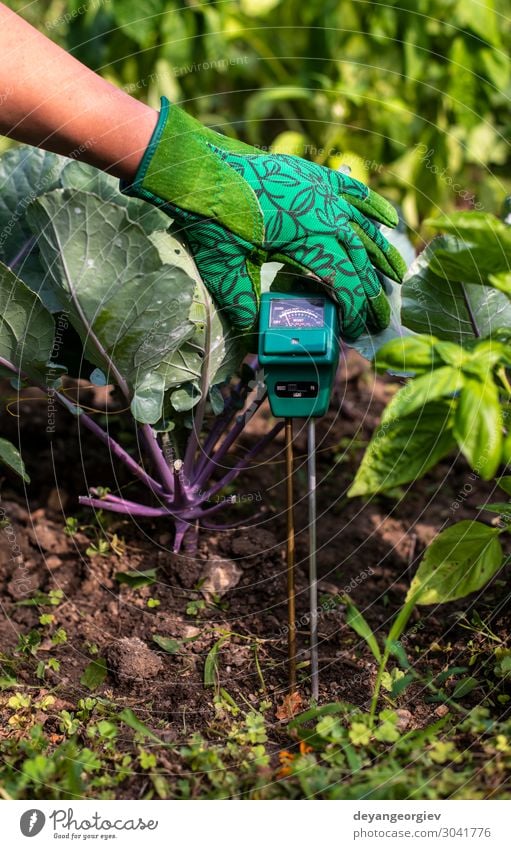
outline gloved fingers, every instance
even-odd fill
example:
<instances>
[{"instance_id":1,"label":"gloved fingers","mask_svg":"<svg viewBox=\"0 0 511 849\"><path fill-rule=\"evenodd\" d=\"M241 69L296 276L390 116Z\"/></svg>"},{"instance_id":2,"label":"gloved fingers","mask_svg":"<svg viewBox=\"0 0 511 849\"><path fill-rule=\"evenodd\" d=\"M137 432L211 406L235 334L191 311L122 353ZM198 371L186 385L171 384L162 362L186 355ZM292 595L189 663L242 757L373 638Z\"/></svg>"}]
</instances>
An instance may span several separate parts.
<instances>
[{"instance_id":1,"label":"gloved fingers","mask_svg":"<svg viewBox=\"0 0 511 849\"><path fill-rule=\"evenodd\" d=\"M340 244L333 234L329 236L321 236L321 241L316 237L303 240L296 246L286 252L293 264L297 264L305 270L313 273L329 290L339 307L341 330L341 335L351 342L364 332L368 310L368 304L364 283L360 278L352 262L344 244ZM285 261L287 257L279 253L279 258Z\"/></svg>"},{"instance_id":2,"label":"gloved fingers","mask_svg":"<svg viewBox=\"0 0 511 849\"><path fill-rule=\"evenodd\" d=\"M373 222L352 206L349 213L352 228L362 243L374 266L396 282L400 283L406 270L406 265L399 252L385 237Z\"/></svg>"},{"instance_id":3,"label":"gloved fingers","mask_svg":"<svg viewBox=\"0 0 511 849\"><path fill-rule=\"evenodd\" d=\"M341 172L328 169L330 173L330 181L335 187L338 195L365 215L390 227L395 227L398 223L398 215L393 206L384 198L363 183Z\"/></svg>"},{"instance_id":4,"label":"gloved fingers","mask_svg":"<svg viewBox=\"0 0 511 849\"><path fill-rule=\"evenodd\" d=\"M389 325L391 314L389 302L363 242L358 237L354 231L348 237L343 229L337 238L341 239L356 272L363 286L367 304L366 327L369 332L376 333L381 331Z\"/></svg>"},{"instance_id":5,"label":"gloved fingers","mask_svg":"<svg viewBox=\"0 0 511 849\"><path fill-rule=\"evenodd\" d=\"M390 202L374 191L366 187L367 193L365 199L361 199L348 193L340 193L340 196L349 201L358 210L368 217L392 228L396 227L399 222L398 214Z\"/></svg>"},{"instance_id":6,"label":"gloved fingers","mask_svg":"<svg viewBox=\"0 0 511 849\"><path fill-rule=\"evenodd\" d=\"M368 295L367 300L368 309L366 325L369 332L373 333L377 333L382 331L389 326L391 317L390 303L383 289L380 284L380 289L376 294Z\"/></svg>"}]
</instances>

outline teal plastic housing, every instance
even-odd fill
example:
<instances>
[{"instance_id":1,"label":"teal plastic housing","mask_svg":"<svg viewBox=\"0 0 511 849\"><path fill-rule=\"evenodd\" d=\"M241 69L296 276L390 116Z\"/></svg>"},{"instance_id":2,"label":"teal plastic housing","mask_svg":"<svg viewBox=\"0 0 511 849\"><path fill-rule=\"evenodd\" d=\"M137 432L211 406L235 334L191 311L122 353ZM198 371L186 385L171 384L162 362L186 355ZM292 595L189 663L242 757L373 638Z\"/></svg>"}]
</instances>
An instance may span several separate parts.
<instances>
[{"instance_id":1,"label":"teal plastic housing","mask_svg":"<svg viewBox=\"0 0 511 849\"><path fill-rule=\"evenodd\" d=\"M328 298L317 294L268 292L262 295L260 309L258 359L263 371L272 413L277 417L321 417L327 412L339 358L339 328L336 305ZM274 305L274 301L289 302Z\"/></svg>"}]
</instances>

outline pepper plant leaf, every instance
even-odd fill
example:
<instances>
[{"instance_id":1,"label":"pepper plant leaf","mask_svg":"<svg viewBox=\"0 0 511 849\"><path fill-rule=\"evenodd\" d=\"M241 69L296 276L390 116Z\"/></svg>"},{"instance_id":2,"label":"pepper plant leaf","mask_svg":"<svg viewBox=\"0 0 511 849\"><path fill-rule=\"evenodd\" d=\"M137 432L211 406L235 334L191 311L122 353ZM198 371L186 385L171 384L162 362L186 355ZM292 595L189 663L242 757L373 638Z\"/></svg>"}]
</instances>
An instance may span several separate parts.
<instances>
[{"instance_id":1,"label":"pepper plant leaf","mask_svg":"<svg viewBox=\"0 0 511 849\"><path fill-rule=\"evenodd\" d=\"M409 382L404 388L397 392L385 409L381 420L382 424L391 422L398 418L409 415L417 411L430 401L452 396L460 390L463 385L463 375L459 370L450 366L444 366L422 375Z\"/></svg>"},{"instance_id":2,"label":"pepper plant leaf","mask_svg":"<svg viewBox=\"0 0 511 849\"><path fill-rule=\"evenodd\" d=\"M401 317L404 324L415 332L428 334L466 346L473 344L474 339L491 337L497 330L511 326L511 302L507 295L495 288L483 284L481 277L474 277L474 265L465 268L466 276L463 281L454 279L448 274L452 268L445 258L458 255L461 249L459 240L449 235L436 237L416 259L406 274L402 287L402 308Z\"/></svg>"},{"instance_id":3,"label":"pepper plant leaf","mask_svg":"<svg viewBox=\"0 0 511 849\"><path fill-rule=\"evenodd\" d=\"M503 552L499 537L500 529L490 527L478 521L463 520L441 532L428 547L408 592L407 600L414 598L415 603L424 605L450 602L463 597L482 588L502 566Z\"/></svg>"},{"instance_id":4,"label":"pepper plant leaf","mask_svg":"<svg viewBox=\"0 0 511 849\"><path fill-rule=\"evenodd\" d=\"M461 450L473 469L485 479L490 479L495 475L501 459L502 443L502 414L497 386L493 381L465 377L456 408L454 420L454 433Z\"/></svg>"},{"instance_id":5,"label":"pepper plant leaf","mask_svg":"<svg viewBox=\"0 0 511 849\"><path fill-rule=\"evenodd\" d=\"M452 413L450 405L445 402L430 402L419 412L381 424L376 431L371 442L367 448L352 485L348 492L349 497L368 495L393 488L418 479L454 448L456 444L452 431Z\"/></svg>"}]
</instances>

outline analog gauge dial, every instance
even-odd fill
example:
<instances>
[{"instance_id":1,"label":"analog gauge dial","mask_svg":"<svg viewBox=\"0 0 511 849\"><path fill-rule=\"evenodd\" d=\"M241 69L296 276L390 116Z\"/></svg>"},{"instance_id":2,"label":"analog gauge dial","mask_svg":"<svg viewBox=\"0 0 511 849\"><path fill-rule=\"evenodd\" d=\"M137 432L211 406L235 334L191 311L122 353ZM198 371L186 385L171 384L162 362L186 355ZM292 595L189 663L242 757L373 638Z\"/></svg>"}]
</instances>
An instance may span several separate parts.
<instances>
[{"instance_id":1,"label":"analog gauge dial","mask_svg":"<svg viewBox=\"0 0 511 849\"><path fill-rule=\"evenodd\" d=\"M324 300L321 298L299 298L294 299L276 299L272 301L270 321L270 326L274 328L278 327L303 328L318 328L324 326Z\"/></svg>"}]
</instances>

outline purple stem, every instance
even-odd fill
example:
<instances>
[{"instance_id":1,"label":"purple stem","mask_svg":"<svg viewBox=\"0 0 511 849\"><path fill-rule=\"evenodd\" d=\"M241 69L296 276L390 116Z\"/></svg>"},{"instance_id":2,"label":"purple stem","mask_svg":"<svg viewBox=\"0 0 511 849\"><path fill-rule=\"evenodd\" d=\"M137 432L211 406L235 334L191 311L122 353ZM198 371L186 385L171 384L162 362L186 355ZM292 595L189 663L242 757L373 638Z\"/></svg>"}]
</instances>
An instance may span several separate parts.
<instances>
[{"instance_id":1,"label":"purple stem","mask_svg":"<svg viewBox=\"0 0 511 849\"><path fill-rule=\"evenodd\" d=\"M36 237L30 237L22 246L19 251L11 261L6 264L12 269L13 269L28 255L36 243Z\"/></svg>"},{"instance_id":2,"label":"purple stem","mask_svg":"<svg viewBox=\"0 0 511 849\"><path fill-rule=\"evenodd\" d=\"M236 406L233 404L228 406L224 412L218 418L214 424L205 440L199 457L195 465L195 474L196 480L204 467L210 460L209 452L213 450L220 436L227 427L236 413Z\"/></svg>"},{"instance_id":3,"label":"purple stem","mask_svg":"<svg viewBox=\"0 0 511 849\"><path fill-rule=\"evenodd\" d=\"M203 467L202 471L197 476L196 483L202 485L207 481L218 464L218 461L224 456L245 427L245 420L242 414L231 428L219 447L212 455Z\"/></svg>"},{"instance_id":4,"label":"purple stem","mask_svg":"<svg viewBox=\"0 0 511 849\"><path fill-rule=\"evenodd\" d=\"M84 496L79 496L79 504L99 509L106 509L115 512L125 514L132 516L138 516L148 518L173 515L169 509L161 508L153 508L127 501L120 503Z\"/></svg>"},{"instance_id":5,"label":"purple stem","mask_svg":"<svg viewBox=\"0 0 511 849\"><path fill-rule=\"evenodd\" d=\"M18 376L24 379L26 377L23 372L19 369L13 364L9 361L2 357L0 357L0 364Z\"/></svg>"},{"instance_id":6,"label":"purple stem","mask_svg":"<svg viewBox=\"0 0 511 849\"><path fill-rule=\"evenodd\" d=\"M89 494L95 497L101 498L99 500L108 500L121 503L125 503L126 500L122 497L119 497L109 493L102 495L99 492L99 488L95 487L89 487Z\"/></svg>"},{"instance_id":7,"label":"purple stem","mask_svg":"<svg viewBox=\"0 0 511 849\"><path fill-rule=\"evenodd\" d=\"M198 523L196 522L189 525L183 534L182 543L184 546L185 553L189 556L194 556L197 554L198 542Z\"/></svg>"},{"instance_id":8,"label":"purple stem","mask_svg":"<svg viewBox=\"0 0 511 849\"><path fill-rule=\"evenodd\" d=\"M190 526L188 522L175 521L175 535L174 539L173 552L177 553L180 551L185 535L188 530Z\"/></svg>"},{"instance_id":9,"label":"purple stem","mask_svg":"<svg viewBox=\"0 0 511 849\"><path fill-rule=\"evenodd\" d=\"M210 459L204 466L197 478L196 482L200 485L204 485L211 475L220 461L225 455L234 442L243 430L247 422L246 411L241 413L237 421L233 426L217 450ZM258 410L264 399L261 399L254 402L256 406L252 411L250 417Z\"/></svg>"},{"instance_id":10,"label":"purple stem","mask_svg":"<svg viewBox=\"0 0 511 849\"><path fill-rule=\"evenodd\" d=\"M168 496L163 489L162 485L152 478L124 449L87 414L83 413L77 418L107 446L113 455L123 462L126 467L148 486L153 493L159 496ZM60 397L60 393L56 393L60 401L64 396Z\"/></svg>"},{"instance_id":11,"label":"purple stem","mask_svg":"<svg viewBox=\"0 0 511 849\"><path fill-rule=\"evenodd\" d=\"M137 506L142 506L144 505L139 505L123 497L119 497L109 493L105 495L100 495L97 488L91 487L89 490L90 495L98 498L102 501L115 503L122 504L127 504Z\"/></svg>"},{"instance_id":12,"label":"purple stem","mask_svg":"<svg viewBox=\"0 0 511 849\"><path fill-rule=\"evenodd\" d=\"M174 496L173 503L177 508L187 506L188 499L191 494L191 488L184 479L184 463L178 468L174 465L173 473L174 481Z\"/></svg>"},{"instance_id":13,"label":"purple stem","mask_svg":"<svg viewBox=\"0 0 511 849\"><path fill-rule=\"evenodd\" d=\"M201 507L190 508L189 510L179 512L182 520L192 521L190 520L200 519L204 516L212 514L223 508L227 505L233 503L226 499L221 501L209 508L204 509Z\"/></svg>"},{"instance_id":14,"label":"purple stem","mask_svg":"<svg viewBox=\"0 0 511 849\"><path fill-rule=\"evenodd\" d=\"M245 456L242 460L235 465L224 477L210 488L204 495L203 501L206 501L234 480L239 474L249 463L253 456L257 455L268 443L272 441L285 425L285 421L280 421L261 439L255 445Z\"/></svg>"},{"instance_id":15,"label":"purple stem","mask_svg":"<svg viewBox=\"0 0 511 849\"><path fill-rule=\"evenodd\" d=\"M155 433L149 424L142 424L138 429L144 440L147 448L152 458L161 481L165 490L170 494L174 494L174 480L173 475L167 463L164 455L160 447Z\"/></svg>"}]
</instances>

